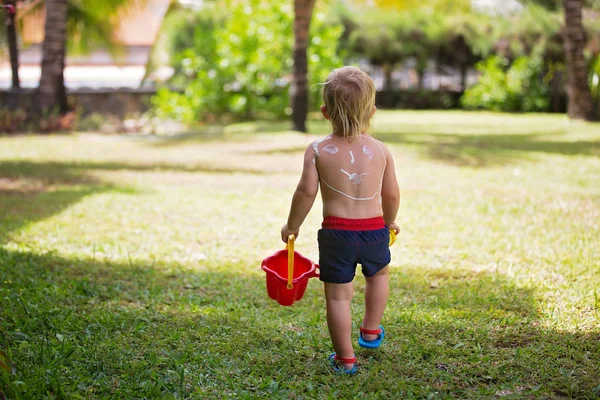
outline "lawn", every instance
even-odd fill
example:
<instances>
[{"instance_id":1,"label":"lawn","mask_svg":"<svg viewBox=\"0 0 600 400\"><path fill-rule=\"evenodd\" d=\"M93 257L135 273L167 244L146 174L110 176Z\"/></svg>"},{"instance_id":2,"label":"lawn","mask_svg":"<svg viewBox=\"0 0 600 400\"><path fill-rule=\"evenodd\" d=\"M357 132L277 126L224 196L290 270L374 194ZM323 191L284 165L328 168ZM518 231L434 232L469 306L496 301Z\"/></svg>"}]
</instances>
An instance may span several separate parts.
<instances>
[{"instance_id":1,"label":"lawn","mask_svg":"<svg viewBox=\"0 0 600 400\"><path fill-rule=\"evenodd\" d=\"M375 122L375 133L394 153L402 194L399 241L392 247L391 295L384 321L387 342L379 352L356 348L360 370L355 377L332 374L325 359L333 351L328 337L321 284L312 279L303 300L285 309L267 297L260 260L283 247L279 236L300 171L303 150L312 139L328 132L324 122L312 122L310 136L280 130L285 124L247 123L166 138L83 135L1 137L0 142L0 346L9 368L0 372L0 390L8 399L71 398L450 398L471 399L494 398L600 398L600 124L569 123L563 116L521 115L451 112L379 112ZM317 260L316 235L321 219L318 201L301 231L296 250ZM353 312L358 335L365 281L358 275Z\"/></svg>"}]
</instances>

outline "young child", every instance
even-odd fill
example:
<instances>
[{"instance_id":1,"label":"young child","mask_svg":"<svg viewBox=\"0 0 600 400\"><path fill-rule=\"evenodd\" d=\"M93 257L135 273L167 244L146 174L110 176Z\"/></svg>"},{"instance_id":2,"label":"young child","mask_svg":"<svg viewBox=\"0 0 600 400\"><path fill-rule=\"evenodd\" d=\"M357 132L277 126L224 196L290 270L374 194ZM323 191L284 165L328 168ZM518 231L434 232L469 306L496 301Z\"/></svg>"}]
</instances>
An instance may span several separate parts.
<instances>
[{"instance_id":1,"label":"young child","mask_svg":"<svg viewBox=\"0 0 600 400\"><path fill-rule=\"evenodd\" d=\"M384 337L384 330L380 324L388 297L388 265L390 261L389 240L389 229L400 231L395 221L399 207L400 195L392 156L384 144L367 134L375 110L375 88L372 80L365 72L353 67L344 67L331 72L322 88L323 104L321 108L324 117L331 122L333 133L310 144L305 152L303 172L293 198L288 220L281 230L282 241L287 242L289 235L298 236L299 230L313 204L320 185L323 204L324 221L318 233L320 278L324 282L328 328L335 352L328 358L336 372L356 373L356 360L351 339L352 322L350 305L353 295L353 280L357 264L361 264L366 281L365 312L358 340L359 347L378 348Z\"/></svg>"}]
</instances>

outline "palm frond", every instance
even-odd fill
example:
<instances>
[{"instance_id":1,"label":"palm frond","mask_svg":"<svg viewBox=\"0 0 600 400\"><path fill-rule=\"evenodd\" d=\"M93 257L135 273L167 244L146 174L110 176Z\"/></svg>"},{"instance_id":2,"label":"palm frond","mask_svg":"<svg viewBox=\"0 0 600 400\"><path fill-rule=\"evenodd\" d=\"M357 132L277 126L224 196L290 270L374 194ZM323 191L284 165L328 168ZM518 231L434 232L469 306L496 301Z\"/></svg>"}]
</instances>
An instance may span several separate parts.
<instances>
[{"instance_id":1,"label":"palm frond","mask_svg":"<svg viewBox=\"0 0 600 400\"><path fill-rule=\"evenodd\" d=\"M86 53L91 51L92 49L102 47L107 49L116 57L122 52L123 48L116 40L116 33L120 20L130 14L138 11L144 8L148 0L70 0L68 12L68 27L69 49L74 52L79 53Z\"/></svg>"},{"instance_id":2,"label":"palm frond","mask_svg":"<svg viewBox=\"0 0 600 400\"><path fill-rule=\"evenodd\" d=\"M472 11L471 0L353 0L353 3L358 6L373 6L383 9L391 9L399 11L407 11L420 8L429 8L441 12L448 13L467 12Z\"/></svg>"},{"instance_id":3,"label":"palm frond","mask_svg":"<svg viewBox=\"0 0 600 400\"><path fill-rule=\"evenodd\" d=\"M68 6L67 33L69 51L76 53L87 53L96 48L106 48L113 54L117 54L120 50L118 45L115 40L114 32L115 24L111 23L110 19L93 7L84 7L80 1L70 1Z\"/></svg>"},{"instance_id":4,"label":"palm frond","mask_svg":"<svg viewBox=\"0 0 600 400\"><path fill-rule=\"evenodd\" d=\"M121 19L144 8L148 0L69 0L68 7L68 19L67 34L69 51L73 53L84 54L98 48L105 48L114 56L118 56L124 48L116 40L116 32ZM23 3L21 7L17 12L17 17L20 22L19 27L22 31L24 18L45 8L45 0L31 0Z\"/></svg>"},{"instance_id":5,"label":"palm frond","mask_svg":"<svg viewBox=\"0 0 600 400\"><path fill-rule=\"evenodd\" d=\"M45 4L44 0L29 0L31 1L26 1L19 3L19 7L17 10L17 19L20 19L29 14L33 12L38 11L44 8L44 4Z\"/></svg>"},{"instance_id":6,"label":"palm frond","mask_svg":"<svg viewBox=\"0 0 600 400\"><path fill-rule=\"evenodd\" d=\"M6 37L6 31L2 25L1 23L0 25L0 57L4 57L6 53L6 48L7 44ZM5 13L3 9L0 9L0 21L5 21Z\"/></svg>"}]
</instances>

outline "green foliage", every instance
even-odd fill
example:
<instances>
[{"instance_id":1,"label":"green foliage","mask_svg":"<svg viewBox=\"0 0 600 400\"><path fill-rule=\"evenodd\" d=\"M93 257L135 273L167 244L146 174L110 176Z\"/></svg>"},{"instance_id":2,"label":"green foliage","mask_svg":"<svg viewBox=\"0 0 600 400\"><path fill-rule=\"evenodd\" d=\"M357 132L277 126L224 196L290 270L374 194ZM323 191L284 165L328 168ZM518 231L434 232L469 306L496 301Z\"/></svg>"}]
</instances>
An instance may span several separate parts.
<instances>
[{"instance_id":1,"label":"green foliage","mask_svg":"<svg viewBox=\"0 0 600 400\"><path fill-rule=\"evenodd\" d=\"M230 5L228 17L224 20L217 15L206 13L195 19L203 22L194 26L191 47L182 51L173 58L178 72L172 83L185 87L183 94L163 87L153 99L153 103L159 116L174 118L189 123L205 121L222 114L230 114L240 118L250 118L257 115L283 116L288 106L289 74L291 73L293 36L292 32L293 8L287 3L252 0L244 3L236 2ZM311 24L311 41L308 54L309 66L309 80L313 109L321 103L316 100L321 87L317 84L323 81L331 70L342 65L342 59L337 55L335 46L342 32L341 26L329 23L323 10L317 8ZM191 44L178 33L174 42ZM190 26L182 26L181 32L190 32Z\"/></svg>"},{"instance_id":2,"label":"green foliage","mask_svg":"<svg viewBox=\"0 0 600 400\"><path fill-rule=\"evenodd\" d=\"M600 56L595 56L590 63L590 68L589 80L590 90L593 98L596 103L600 103Z\"/></svg>"},{"instance_id":3,"label":"green foliage","mask_svg":"<svg viewBox=\"0 0 600 400\"><path fill-rule=\"evenodd\" d=\"M399 39L399 34L402 24L401 14L393 11L384 12L376 10L368 13L362 14L362 18L355 20L354 28L349 37L350 47L354 54L359 56L366 57L372 64L376 65L395 64L407 57L406 51L404 47L405 43Z\"/></svg>"},{"instance_id":4,"label":"green foliage","mask_svg":"<svg viewBox=\"0 0 600 400\"><path fill-rule=\"evenodd\" d=\"M460 14L453 14L445 16L440 22L442 26L439 34L440 46L448 51L456 50L456 43L460 40L464 41L468 48L469 57L486 57L491 53L498 39L498 31L497 27L503 25L503 19L493 18L485 15L481 15L466 13Z\"/></svg>"},{"instance_id":5,"label":"green foliage","mask_svg":"<svg viewBox=\"0 0 600 400\"><path fill-rule=\"evenodd\" d=\"M392 10L407 11L418 9L426 9L442 13L468 12L472 7L471 0L351 0L351 3L359 7L369 6L369 7L373 5L381 9L388 11Z\"/></svg>"},{"instance_id":6,"label":"green foliage","mask_svg":"<svg viewBox=\"0 0 600 400\"><path fill-rule=\"evenodd\" d=\"M433 55L439 49L444 33L442 26L442 17L437 13L430 9L418 9L404 13L397 30L396 40L402 43L404 48L404 55L407 57L414 57L417 62L417 69L420 74L426 67L432 53Z\"/></svg>"},{"instance_id":7,"label":"green foliage","mask_svg":"<svg viewBox=\"0 0 600 400\"><path fill-rule=\"evenodd\" d=\"M375 65L395 64L409 57L415 57L420 58L423 54L433 53L442 39L441 16L428 9L417 8L402 12L394 10L387 10L373 9L355 16L353 30L349 35L351 48L356 54L367 58Z\"/></svg>"},{"instance_id":8,"label":"green foliage","mask_svg":"<svg viewBox=\"0 0 600 400\"><path fill-rule=\"evenodd\" d=\"M510 59L515 59L521 56L540 56L548 63L564 63L564 49L562 33L564 24L564 16L545 4L534 2L524 2L525 6L521 12L502 16L494 16L457 10L446 13L436 12L443 2L438 2L434 8L427 0L420 7L410 2L399 1L397 8L387 4L379 8L367 8L364 12L352 14L348 9L341 12L345 20L349 46L356 56L367 58L376 65L394 65L410 57L415 58L419 68L429 59L436 59L440 65L447 65L456 67L473 65L479 60L494 53ZM584 22L589 40L587 48L589 54L594 55L600 53L600 25L596 18L586 18Z\"/></svg>"},{"instance_id":9,"label":"green foliage","mask_svg":"<svg viewBox=\"0 0 600 400\"><path fill-rule=\"evenodd\" d=\"M7 33L4 24L0 25L0 56L4 57L8 52L7 47ZM0 21L4 21L6 20L6 16L4 8L0 8Z\"/></svg>"},{"instance_id":10,"label":"green foliage","mask_svg":"<svg viewBox=\"0 0 600 400\"><path fill-rule=\"evenodd\" d=\"M215 35L216 29L223 24L225 20L220 11L214 4L208 4L201 12L190 13L189 9L181 9L169 14L166 21L167 25L161 29L162 36L166 39L165 48L169 55L169 64L175 68L175 75L169 84L179 87L183 87L189 82L192 71L190 67L191 60L195 57L201 57L204 62L213 63L215 58L217 41Z\"/></svg>"},{"instance_id":11,"label":"green foliage","mask_svg":"<svg viewBox=\"0 0 600 400\"><path fill-rule=\"evenodd\" d=\"M537 5L530 5L524 9L522 13L512 16L504 23L497 27L498 35L498 43L496 47L497 53L509 58L513 59L523 55L541 56L547 61L559 62L564 63L564 48L562 34L564 22L561 14L549 11Z\"/></svg>"},{"instance_id":12,"label":"green foliage","mask_svg":"<svg viewBox=\"0 0 600 400\"><path fill-rule=\"evenodd\" d=\"M541 56L547 64L552 63L565 64L565 55L563 38L564 26L564 16L560 7L556 11L550 10L537 2L527 2L528 4L521 13L510 16L504 20L495 20L494 27L496 39L495 53L513 59L523 55ZM594 13L590 13L588 18L584 18L583 22L587 37L586 56L591 57L600 53L600 24Z\"/></svg>"},{"instance_id":13,"label":"green foliage","mask_svg":"<svg viewBox=\"0 0 600 400\"><path fill-rule=\"evenodd\" d=\"M310 107L315 110L319 108L322 103L321 96L321 85L326 79L332 69L341 67L344 63L343 61L347 54L346 49L340 49L337 45L340 41L343 32L343 28L338 19L333 17L330 10L317 2L319 6L316 9L313 16L311 28L311 41L308 50L308 74L310 103Z\"/></svg>"},{"instance_id":14,"label":"green foliage","mask_svg":"<svg viewBox=\"0 0 600 400\"><path fill-rule=\"evenodd\" d=\"M97 48L106 48L118 57L122 50L121 46L116 42L114 33L119 21L119 16L129 12L135 12L146 5L148 0L68 0L67 17L67 43L69 52L76 53L88 53ZM44 7L44 0L36 3L32 2L33 6L22 8L28 12L38 11Z\"/></svg>"},{"instance_id":15,"label":"green foliage","mask_svg":"<svg viewBox=\"0 0 600 400\"><path fill-rule=\"evenodd\" d=\"M463 13L442 14L429 7L419 7L401 11L390 9L374 9L354 16L352 21L346 22L349 39L349 46L356 56L366 58L376 65L394 65L412 57L417 61L417 71L422 72L430 60L436 58L439 64L453 66L470 65L490 53L497 39L492 28L497 23L486 16Z\"/></svg>"},{"instance_id":16,"label":"green foliage","mask_svg":"<svg viewBox=\"0 0 600 400\"><path fill-rule=\"evenodd\" d=\"M542 111L547 111L549 106L548 88L547 81L543 76L544 65L542 59L538 57L519 57L509 66L507 60L497 56L493 56L477 64L477 69L481 74L478 83L466 91L462 99L463 106L468 109L483 109L495 111L508 111L512 112L519 111L527 112Z\"/></svg>"},{"instance_id":17,"label":"green foliage","mask_svg":"<svg viewBox=\"0 0 600 400\"><path fill-rule=\"evenodd\" d=\"M560 0L519 0L525 5L537 5L553 11L559 10L562 6L562 1Z\"/></svg>"},{"instance_id":18,"label":"green foliage","mask_svg":"<svg viewBox=\"0 0 600 400\"><path fill-rule=\"evenodd\" d=\"M563 0L519 0L525 4L533 4L541 6L554 11L562 9L563 5ZM596 9L600 8L600 0L584 0L583 2L585 7L589 8Z\"/></svg>"},{"instance_id":19,"label":"green foliage","mask_svg":"<svg viewBox=\"0 0 600 400\"><path fill-rule=\"evenodd\" d=\"M17 109L12 109L0 107L0 134L5 133L14 133L22 130L25 128L27 120L27 111L21 108Z\"/></svg>"},{"instance_id":20,"label":"green foliage","mask_svg":"<svg viewBox=\"0 0 600 400\"><path fill-rule=\"evenodd\" d=\"M462 78L466 78L466 71L478 61L488 56L492 51L498 39L496 25L502 22L483 15L467 14L454 14L442 17L439 22L439 33L437 37L437 53L425 55L428 57L434 56L439 66L450 66L458 69L464 74ZM462 82L464 86L467 82Z\"/></svg>"},{"instance_id":21,"label":"green foliage","mask_svg":"<svg viewBox=\"0 0 600 400\"><path fill-rule=\"evenodd\" d=\"M101 46L109 48L113 51L117 50L113 35L115 25L110 17L114 16L114 9L110 6L120 6L123 4L109 4L112 3L123 3L123 1L96 2L100 4L91 5L81 0L69 0L68 5L67 34L69 50L79 53L88 53L95 47Z\"/></svg>"}]
</instances>

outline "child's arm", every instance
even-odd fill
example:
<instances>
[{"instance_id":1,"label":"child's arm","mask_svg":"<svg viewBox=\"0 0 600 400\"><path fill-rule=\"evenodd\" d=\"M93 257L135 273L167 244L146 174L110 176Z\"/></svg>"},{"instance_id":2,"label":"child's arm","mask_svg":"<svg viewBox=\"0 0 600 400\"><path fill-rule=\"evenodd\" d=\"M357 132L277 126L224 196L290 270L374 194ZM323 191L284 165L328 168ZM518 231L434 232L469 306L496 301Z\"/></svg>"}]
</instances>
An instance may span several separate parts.
<instances>
[{"instance_id":1,"label":"child's arm","mask_svg":"<svg viewBox=\"0 0 600 400\"><path fill-rule=\"evenodd\" d=\"M293 197L290 211L287 222L281 229L282 241L287 242L289 235L293 235L298 236L299 229L304 220L312 207L318 191L319 176L317 168L314 162L315 156L312 145L308 145L304 157L304 162L303 171L299 182Z\"/></svg>"},{"instance_id":2,"label":"child's arm","mask_svg":"<svg viewBox=\"0 0 600 400\"><path fill-rule=\"evenodd\" d=\"M395 167L393 157L387 148L385 146L387 163L383 178L381 194L382 200L383 217L385 222L388 226L396 231L396 233L399 233L399 229L396 223L396 219L399 208L400 200L400 192L395 172Z\"/></svg>"}]
</instances>

